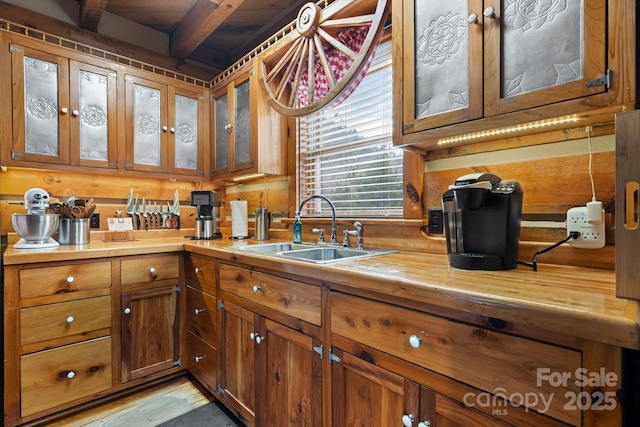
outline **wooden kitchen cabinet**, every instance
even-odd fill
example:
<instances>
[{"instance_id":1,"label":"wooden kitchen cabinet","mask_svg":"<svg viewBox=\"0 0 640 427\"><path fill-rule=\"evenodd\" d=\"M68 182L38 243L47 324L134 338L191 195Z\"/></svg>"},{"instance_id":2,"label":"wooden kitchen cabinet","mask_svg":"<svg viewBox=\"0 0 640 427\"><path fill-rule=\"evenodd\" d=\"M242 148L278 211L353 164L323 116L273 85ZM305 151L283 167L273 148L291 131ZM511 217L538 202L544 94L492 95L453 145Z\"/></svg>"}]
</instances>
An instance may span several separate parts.
<instances>
[{"instance_id":1,"label":"wooden kitchen cabinet","mask_svg":"<svg viewBox=\"0 0 640 427\"><path fill-rule=\"evenodd\" d=\"M165 255L161 256L134 257L121 261L121 282L123 291L121 295L121 349L122 353L121 374L123 383L141 378L180 366L180 306L179 255Z\"/></svg>"},{"instance_id":2,"label":"wooden kitchen cabinet","mask_svg":"<svg viewBox=\"0 0 640 427\"><path fill-rule=\"evenodd\" d=\"M305 318L320 323L320 289L310 285L242 268L222 264L219 268L220 286L222 293L222 324L221 379L224 401L244 419L253 425L274 427L288 424L316 426L322 425L322 348L319 327L300 320L299 313L306 313Z\"/></svg>"},{"instance_id":3,"label":"wooden kitchen cabinet","mask_svg":"<svg viewBox=\"0 0 640 427\"><path fill-rule=\"evenodd\" d=\"M187 255L185 268L187 277L186 300L186 347L187 368L191 374L213 394L217 393L219 366L219 335L216 281L216 265L214 260L194 255Z\"/></svg>"},{"instance_id":4,"label":"wooden kitchen cabinet","mask_svg":"<svg viewBox=\"0 0 640 427\"><path fill-rule=\"evenodd\" d=\"M5 266L4 297L4 415L4 425L17 425L89 401L107 393L113 388L112 327L111 271L112 261L101 261L63 263L59 262L10 266Z\"/></svg>"},{"instance_id":5,"label":"wooden kitchen cabinet","mask_svg":"<svg viewBox=\"0 0 640 427\"><path fill-rule=\"evenodd\" d=\"M10 159L21 165L38 164L51 164L85 166L100 168L117 168L116 95L116 71L64 57L57 49L45 49L29 40L20 40L11 44L13 111L13 146Z\"/></svg>"},{"instance_id":6,"label":"wooden kitchen cabinet","mask_svg":"<svg viewBox=\"0 0 640 427\"><path fill-rule=\"evenodd\" d=\"M131 75L126 75L126 114L125 118L126 134L126 160L125 169L132 170L198 176L204 176L204 145L205 113L203 93Z\"/></svg>"},{"instance_id":7,"label":"wooden kitchen cabinet","mask_svg":"<svg viewBox=\"0 0 640 427\"><path fill-rule=\"evenodd\" d=\"M214 89L214 109L213 130L214 140L212 150L212 171L211 176L215 179L224 179L251 174L286 175L286 119L270 107L260 89L256 74L252 70L239 76L232 81Z\"/></svg>"},{"instance_id":8,"label":"wooden kitchen cabinet","mask_svg":"<svg viewBox=\"0 0 640 427\"><path fill-rule=\"evenodd\" d=\"M609 73L627 73L614 68L627 66L615 58L635 50L633 44L615 43L615 48L608 53L606 45L619 36L616 30L607 29L607 14L619 15L623 23L627 1L592 0L583 2L555 2L546 8L535 8L539 3L503 2L492 0L460 0L425 3L418 0L404 0L394 3L393 18L401 17L402 25L394 26L393 38L403 41L394 45L394 56L403 60L394 62L394 84L402 96L395 101L396 133L401 136L395 144L412 144L431 149L452 136L563 116L613 107L635 100L634 94L627 98L624 78L610 78L608 85L604 79ZM464 129L454 125L464 123ZM561 49L558 40L563 40Z\"/></svg>"}]
</instances>

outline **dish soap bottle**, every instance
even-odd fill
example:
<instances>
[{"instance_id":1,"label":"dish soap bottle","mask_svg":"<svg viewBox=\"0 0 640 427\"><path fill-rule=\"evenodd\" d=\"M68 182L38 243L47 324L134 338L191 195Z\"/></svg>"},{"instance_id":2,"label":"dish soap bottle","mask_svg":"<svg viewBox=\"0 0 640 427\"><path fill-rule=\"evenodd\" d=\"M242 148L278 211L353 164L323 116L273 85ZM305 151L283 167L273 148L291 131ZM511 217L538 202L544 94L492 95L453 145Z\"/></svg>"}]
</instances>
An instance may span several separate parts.
<instances>
[{"instance_id":1,"label":"dish soap bottle","mask_svg":"<svg viewBox=\"0 0 640 427\"><path fill-rule=\"evenodd\" d=\"M298 244L302 243L302 223L300 222L300 218L299 213L297 213L293 224L293 243L297 243Z\"/></svg>"}]
</instances>

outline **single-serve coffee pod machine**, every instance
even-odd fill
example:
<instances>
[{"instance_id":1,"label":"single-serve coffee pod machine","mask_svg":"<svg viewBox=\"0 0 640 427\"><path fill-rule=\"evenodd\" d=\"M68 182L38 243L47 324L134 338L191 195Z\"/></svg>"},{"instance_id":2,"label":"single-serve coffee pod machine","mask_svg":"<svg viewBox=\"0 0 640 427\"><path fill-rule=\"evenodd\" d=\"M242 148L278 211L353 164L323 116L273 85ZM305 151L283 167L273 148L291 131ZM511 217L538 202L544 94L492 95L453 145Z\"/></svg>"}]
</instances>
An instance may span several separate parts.
<instances>
[{"instance_id":1,"label":"single-serve coffee pod machine","mask_svg":"<svg viewBox=\"0 0 640 427\"><path fill-rule=\"evenodd\" d=\"M209 240L223 237L220 231L220 217L221 195L213 191L191 191L191 206L196 206L197 217L195 224L195 236L192 237L197 240Z\"/></svg>"}]
</instances>

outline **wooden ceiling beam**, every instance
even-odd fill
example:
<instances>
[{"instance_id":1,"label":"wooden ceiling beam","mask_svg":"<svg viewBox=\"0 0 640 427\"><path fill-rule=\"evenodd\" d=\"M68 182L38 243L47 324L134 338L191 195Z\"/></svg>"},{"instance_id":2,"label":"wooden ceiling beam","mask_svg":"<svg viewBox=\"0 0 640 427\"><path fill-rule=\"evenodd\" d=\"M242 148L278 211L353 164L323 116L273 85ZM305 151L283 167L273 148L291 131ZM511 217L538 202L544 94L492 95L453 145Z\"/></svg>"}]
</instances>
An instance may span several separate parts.
<instances>
[{"instance_id":1,"label":"wooden ceiling beam","mask_svg":"<svg viewBox=\"0 0 640 427\"><path fill-rule=\"evenodd\" d=\"M216 29L232 14L237 10L237 9L245 0L199 0L189 12L171 36L170 47L170 56L178 58L184 58L188 56Z\"/></svg>"},{"instance_id":2,"label":"wooden ceiling beam","mask_svg":"<svg viewBox=\"0 0 640 427\"><path fill-rule=\"evenodd\" d=\"M80 9L79 24L81 28L97 32L97 28L107 3L107 0L80 0Z\"/></svg>"}]
</instances>

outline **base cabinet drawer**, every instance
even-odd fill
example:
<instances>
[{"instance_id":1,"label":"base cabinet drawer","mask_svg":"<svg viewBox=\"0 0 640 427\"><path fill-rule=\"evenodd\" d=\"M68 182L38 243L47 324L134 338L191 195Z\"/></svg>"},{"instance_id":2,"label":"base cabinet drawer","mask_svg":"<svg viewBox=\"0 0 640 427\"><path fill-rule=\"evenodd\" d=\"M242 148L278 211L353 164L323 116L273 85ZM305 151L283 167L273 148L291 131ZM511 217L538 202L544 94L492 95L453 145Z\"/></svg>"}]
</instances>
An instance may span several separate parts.
<instances>
[{"instance_id":1,"label":"base cabinet drawer","mask_svg":"<svg viewBox=\"0 0 640 427\"><path fill-rule=\"evenodd\" d=\"M218 381L218 350L199 338L191 332L187 332L186 336L187 356L188 354L187 368L191 374L208 387L211 392L216 392Z\"/></svg>"},{"instance_id":2,"label":"base cabinet drawer","mask_svg":"<svg viewBox=\"0 0 640 427\"><path fill-rule=\"evenodd\" d=\"M336 293L331 298L331 332L379 350L490 393L503 393L509 396L516 393L551 396L576 395L582 391L575 381L569 381L563 386L544 380L543 373L574 373L583 366L581 352L485 329L390 305ZM568 411L564 409L567 402L564 398L554 398L546 408L540 399L529 407L573 425L580 425L581 419L580 411Z\"/></svg>"},{"instance_id":3,"label":"base cabinet drawer","mask_svg":"<svg viewBox=\"0 0 640 427\"><path fill-rule=\"evenodd\" d=\"M160 256L146 257L123 260L121 263L121 282L122 286L136 283L140 283L156 281L167 279L177 279L179 276L179 255L171 255L167 256Z\"/></svg>"},{"instance_id":4,"label":"base cabinet drawer","mask_svg":"<svg viewBox=\"0 0 640 427\"><path fill-rule=\"evenodd\" d=\"M21 390L21 416L24 417L110 389L112 385L112 348L110 336L90 341L71 345L22 356L20 360Z\"/></svg>"},{"instance_id":5,"label":"base cabinet drawer","mask_svg":"<svg viewBox=\"0 0 640 427\"><path fill-rule=\"evenodd\" d=\"M212 345L217 345L218 338L217 333L217 302L216 297L188 286L186 295L187 317L187 329L204 341Z\"/></svg>"},{"instance_id":6,"label":"base cabinet drawer","mask_svg":"<svg viewBox=\"0 0 640 427\"><path fill-rule=\"evenodd\" d=\"M24 269L19 272L19 291L21 299L25 299L38 297L73 293L78 292L107 287L111 286L112 282L111 271L111 262L95 262L91 263L76 264L48 267L28 268Z\"/></svg>"}]
</instances>

